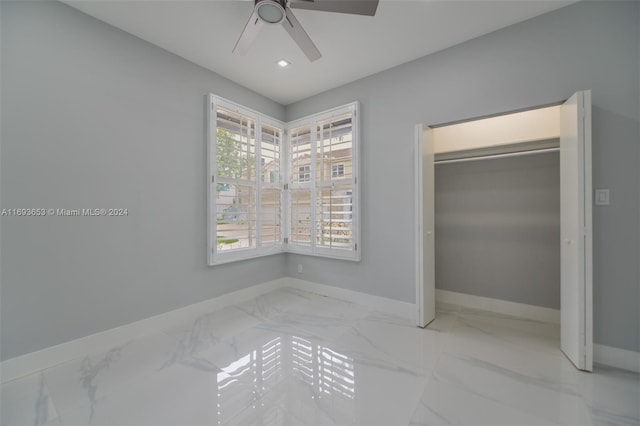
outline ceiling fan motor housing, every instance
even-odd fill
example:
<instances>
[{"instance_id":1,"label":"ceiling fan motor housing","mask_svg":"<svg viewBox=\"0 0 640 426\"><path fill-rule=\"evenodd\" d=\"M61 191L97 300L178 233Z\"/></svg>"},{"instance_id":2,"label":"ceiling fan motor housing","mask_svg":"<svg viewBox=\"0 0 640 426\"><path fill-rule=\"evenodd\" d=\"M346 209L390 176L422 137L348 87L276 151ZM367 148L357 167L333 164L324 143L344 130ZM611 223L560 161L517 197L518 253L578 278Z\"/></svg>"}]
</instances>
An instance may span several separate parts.
<instances>
[{"instance_id":1,"label":"ceiling fan motor housing","mask_svg":"<svg viewBox=\"0 0 640 426\"><path fill-rule=\"evenodd\" d=\"M255 5L255 12L261 21L268 24L279 24L286 18L286 14L285 10L286 6L286 0L256 0Z\"/></svg>"},{"instance_id":2,"label":"ceiling fan motor housing","mask_svg":"<svg viewBox=\"0 0 640 426\"><path fill-rule=\"evenodd\" d=\"M246 54L264 24L281 24L291 37L311 62L320 59L322 55L293 13L289 7L313 10L371 16L375 15L379 0L254 0L254 9L233 50L237 54L242 55Z\"/></svg>"}]
</instances>

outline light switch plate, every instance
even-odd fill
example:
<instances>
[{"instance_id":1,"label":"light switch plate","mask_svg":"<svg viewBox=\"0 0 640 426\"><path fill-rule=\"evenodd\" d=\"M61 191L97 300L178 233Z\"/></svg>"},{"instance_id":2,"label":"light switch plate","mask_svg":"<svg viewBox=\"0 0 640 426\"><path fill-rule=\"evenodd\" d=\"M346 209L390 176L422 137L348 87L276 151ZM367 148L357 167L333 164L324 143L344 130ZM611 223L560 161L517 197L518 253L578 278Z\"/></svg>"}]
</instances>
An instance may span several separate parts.
<instances>
[{"instance_id":1,"label":"light switch plate","mask_svg":"<svg viewBox=\"0 0 640 426\"><path fill-rule=\"evenodd\" d=\"M609 205L610 203L610 198L609 189L596 189L595 192L595 204L598 205Z\"/></svg>"}]
</instances>

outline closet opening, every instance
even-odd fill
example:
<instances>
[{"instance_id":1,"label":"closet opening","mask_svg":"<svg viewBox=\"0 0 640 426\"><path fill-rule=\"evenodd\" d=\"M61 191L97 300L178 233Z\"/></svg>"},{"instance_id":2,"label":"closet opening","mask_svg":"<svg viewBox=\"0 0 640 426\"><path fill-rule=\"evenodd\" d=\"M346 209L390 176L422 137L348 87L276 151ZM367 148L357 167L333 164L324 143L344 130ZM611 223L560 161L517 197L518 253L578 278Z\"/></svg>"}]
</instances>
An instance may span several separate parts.
<instances>
[{"instance_id":1,"label":"closet opening","mask_svg":"<svg viewBox=\"0 0 640 426\"><path fill-rule=\"evenodd\" d=\"M447 125L430 127L419 125L416 129L416 235L416 275L417 325L424 327L435 318L435 300L471 305L485 310L547 322L560 323L561 349L579 369L590 371L592 362L591 219L590 92L579 92L564 104Z\"/></svg>"}]
</instances>

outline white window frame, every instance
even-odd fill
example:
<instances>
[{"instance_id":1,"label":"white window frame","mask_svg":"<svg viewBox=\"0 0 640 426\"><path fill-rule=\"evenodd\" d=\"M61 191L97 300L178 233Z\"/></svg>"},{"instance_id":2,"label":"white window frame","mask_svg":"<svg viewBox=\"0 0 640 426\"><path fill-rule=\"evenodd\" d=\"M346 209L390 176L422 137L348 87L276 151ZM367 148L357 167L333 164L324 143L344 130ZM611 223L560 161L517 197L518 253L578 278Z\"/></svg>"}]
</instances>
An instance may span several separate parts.
<instances>
[{"instance_id":1,"label":"white window frame","mask_svg":"<svg viewBox=\"0 0 640 426\"><path fill-rule=\"evenodd\" d=\"M360 227L359 128L358 101L305 117L289 123L285 123L215 95L208 93L207 98L207 199L207 258L209 266L287 252L356 261L361 261ZM217 110L218 106L250 118L255 121L256 157L255 185L256 189L256 242L254 247L218 252L216 242L217 228L216 211L216 186L218 182L216 153L217 139ZM318 184L316 180L315 162L317 123L348 112L352 113L352 179L330 177L338 183L344 180L352 186L352 249L334 249L316 245L316 191ZM280 164L278 188L280 189L280 231L282 239L281 243L268 247L261 247L261 192L263 186L274 188L272 184L262 181L261 150L262 129L263 123L283 130L280 148ZM311 244L301 245L290 242L291 191L295 186L309 188L311 200ZM291 186L293 172L298 174L298 170L292 170L290 154L290 129L306 125L310 125L312 146L311 150L310 181Z\"/></svg>"},{"instance_id":2,"label":"white window frame","mask_svg":"<svg viewBox=\"0 0 640 426\"><path fill-rule=\"evenodd\" d=\"M280 164L280 177L283 173L283 161L282 154L286 148L285 123L212 94L207 96L207 142L208 152L207 159L208 163L207 208L207 244L208 264L213 265L260 257L283 252L285 247L283 239L287 228L282 213L285 204L284 183L280 182L276 185L262 181L262 157L261 152L262 126L267 125L281 129ZM254 183L256 190L256 212L256 236L255 247L224 251L218 251L216 243L217 228L216 187L220 179L217 173L217 111L218 107L243 115L255 121L256 161L255 168ZM280 189L280 227L281 239L280 244L262 248L261 221L261 194L263 186Z\"/></svg>"},{"instance_id":3,"label":"white window frame","mask_svg":"<svg viewBox=\"0 0 640 426\"><path fill-rule=\"evenodd\" d=\"M357 261L361 261L360 226L360 204L359 199L360 189L359 164L360 152L358 101L346 105L331 109L287 123L287 134L290 134L290 129L306 126L311 126L311 176L310 185L312 209L311 219L312 223L311 244L294 244L289 237L286 252ZM316 178L316 162L315 157L317 150L316 146L317 130L318 123L350 112L352 116L352 178L343 179L343 177L335 178L331 177L331 181L337 184L341 182L350 184L352 188L352 210L351 214L352 220L352 246L350 250L323 247L316 244L316 196L317 190L321 189ZM287 214L288 218L291 211L291 201L288 195L287 200ZM291 166L291 158L287 153L286 157L289 169ZM287 195L296 185L288 185ZM299 183L300 188L306 186L309 182ZM291 227L287 226L287 232L291 232ZM293 182L290 175L287 182Z\"/></svg>"}]
</instances>

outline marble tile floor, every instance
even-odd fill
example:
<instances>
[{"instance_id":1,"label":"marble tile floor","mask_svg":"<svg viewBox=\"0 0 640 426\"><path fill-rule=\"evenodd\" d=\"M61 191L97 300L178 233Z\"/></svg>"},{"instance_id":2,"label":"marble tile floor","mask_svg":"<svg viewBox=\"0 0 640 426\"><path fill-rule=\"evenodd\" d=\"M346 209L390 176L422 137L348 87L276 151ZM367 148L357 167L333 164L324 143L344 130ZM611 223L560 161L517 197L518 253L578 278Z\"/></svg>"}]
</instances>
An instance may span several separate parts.
<instances>
[{"instance_id":1,"label":"marble tile floor","mask_svg":"<svg viewBox=\"0 0 640 426\"><path fill-rule=\"evenodd\" d=\"M76 359L1 386L1 425L432 425L640 425L640 375L598 365L592 374L577 371L559 351L559 326L451 306L439 306L436 320L426 329L415 328L413 319L392 315L364 306L293 289L281 289L244 303L218 310L195 320L98 353Z\"/></svg>"}]
</instances>

